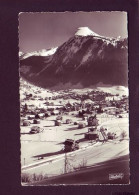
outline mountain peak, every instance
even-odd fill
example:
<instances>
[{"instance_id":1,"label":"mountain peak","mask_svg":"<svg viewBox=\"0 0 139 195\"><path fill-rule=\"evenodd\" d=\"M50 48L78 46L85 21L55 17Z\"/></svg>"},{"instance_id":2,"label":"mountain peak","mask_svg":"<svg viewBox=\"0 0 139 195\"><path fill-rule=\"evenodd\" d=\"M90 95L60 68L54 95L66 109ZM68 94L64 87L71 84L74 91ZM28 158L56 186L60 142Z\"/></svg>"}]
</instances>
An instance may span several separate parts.
<instances>
[{"instance_id":1,"label":"mountain peak","mask_svg":"<svg viewBox=\"0 0 139 195\"><path fill-rule=\"evenodd\" d=\"M80 36L100 36L94 32L87 27L79 27L76 33L75 34L75 35Z\"/></svg>"}]
</instances>

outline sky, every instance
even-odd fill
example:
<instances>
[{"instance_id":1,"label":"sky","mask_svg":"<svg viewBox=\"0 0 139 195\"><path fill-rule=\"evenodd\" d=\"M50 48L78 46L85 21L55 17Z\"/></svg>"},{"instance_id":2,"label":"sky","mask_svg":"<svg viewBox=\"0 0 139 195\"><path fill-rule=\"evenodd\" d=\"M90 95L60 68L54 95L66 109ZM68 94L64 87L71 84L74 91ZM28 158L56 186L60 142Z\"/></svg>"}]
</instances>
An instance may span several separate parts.
<instances>
[{"instance_id":1,"label":"sky","mask_svg":"<svg viewBox=\"0 0 139 195\"><path fill-rule=\"evenodd\" d=\"M110 37L115 37L120 36L123 38L127 37L127 12L120 12L116 11L110 12L103 11L105 12L65 12L61 13L55 12L35 13L19 13L19 50L23 52L29 52L52 48L57 47L61 45L71 37L75 34L79 27L89 27L91 30L100 35Z\"/></svg>"}]
</instances>

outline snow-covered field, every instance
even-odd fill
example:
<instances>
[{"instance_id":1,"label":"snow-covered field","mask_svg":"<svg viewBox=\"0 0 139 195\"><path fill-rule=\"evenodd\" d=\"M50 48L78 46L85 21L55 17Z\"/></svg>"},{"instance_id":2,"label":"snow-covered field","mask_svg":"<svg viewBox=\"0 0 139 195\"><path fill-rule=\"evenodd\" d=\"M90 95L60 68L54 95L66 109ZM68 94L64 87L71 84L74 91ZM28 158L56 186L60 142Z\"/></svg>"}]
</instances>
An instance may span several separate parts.
<instances>
[{"instance_id":1,"label":"snow-covered field","mask_svg":"<svg viewBox=\"0 0 139 195\"><path fill-rule=\"evenodd\" d=\"M56 127L54 124L53 120L54 116L47 120L43 120L40 125L40 126L44 128L44 132L43 133L30 135L31 134L22 134L21 137L21 163L23 167L24 163L26 164L24 165L28 165L31 163L39 162L38 157L44 156L44 160L48 158L50 153L52 154L50 155L58 155L61 150L62 150L64 146L62 143L63 142L67 139L72 139L79 140L84 138L84 133L88 131L88 128L86 127L82 129L78 129L76 125L70 125L64 124L61 126ZM93 163L97 162L102 161L109 158L114 158L115 155L122 154L126 154L130 151L128 146L129 142L129 137L128 118L119 118L121 119L108 118L106 123L106 119L105 117L105 122L103 122L100 126L102 125L107 128L109 132L113 132L117 134L118 138L117 140L113 141L106 143L103 145L99 143L98 144L97 143L98 147L96 151L96 145L95 145L91 147L92 152L91 156L86 154L85 156L83 155L80 156L80 160L85 158L88 161L89 165L92 161ZM120 135L123 130L126 131L127 135L126 140L119 142L118 140L121 139ZM80 144L80 148L83 148L91 145L91 141L87 141L85 142L81 142ZM30 129L30 127L21 127L21 132L26 133L24 132L28 133ZM101 153L102 147L104 152L102 159L98 158L100 151ZM111 157L109 157L109 156L109 151L110 149ZM69 117L65 116L64 120ZM51 171L54 173L53 169ZM98 155L96 156L97 151ZM74 121L74 116L73 119ZM25 158L25 163L24 161ZM36 173L36 168L35 171Z\"/></svg>"},{"instance_id":2,"label":"snow-covered field","mask_svg":"<svg viewBox=\"0 0 139 195\"><path fill-rule=\"evenodd\" d=\"M65 145L61 144L58 144L65 141L65 139L74 139L76 140L84 138L84 133L88 131L88 128L78 129L78 125L71 124L63 124L60 126L55 126L54 124L54 120L56 117L57 116L52 116L45 120L41 120L41 124L37 125L38 126L42 127L44 130L42 133L38 134L34 134L32 135L28 134L30 130L31 127L35 125L33 124L30 125L32 126L25 127L21 126L21 161L23 166L24 157L25 159L27 164L31 163L37 159L35 158L31 158L34 156L40 155L45 153L47 158L47 153L60 151L63 147ZM63 120L61 120L65 123L66 119L72 119L73 123L75 121L83 121L79 118L77 119L76 117L72 116L63 116ZM33 146L36 145L35 147ZM29 150L27 149L30 148Z\"/></svg>"},{"instance_id":3,"label":"snow-covered field","mask_svg":"<svg viewBox=\"0 0 139 195\"><path fill-rule=\"evenodd\" d=\"M87 126L81 129L78 129L78 125L74 125L74 122L86 122L81 118L77 117L78 111L72 111L67 115L63 113L63 117L61 126L55 126L55 121L57 116L51 116L40 120L40 124L36 125L44 129L44 131L40 133L36 134L29 134L30 128L35 125L33 124L33 120L30 120L32 124L29 126L25 127L21 125L21 163L22 173L39 174L48 174L49 176L53 175L62 174L64 169L65 157L63 152L60 152L63 150L64 146L63 142L67 139L79 140L80 141L79 145L80 149L73 152L68 153L69 159L70 168L77 167L85 160L86 162L86 166L94 165L94 164L117 158L124 155L129 154L129 127L128 114L127 112L122 114L122 118L118 118L115 116L106 114L106 113L101 114L97 114L97 118L99 121L98 131L102 127L107 128L107 132L116 133L116 139L105 142L97 142L84 139L85 133L89 131ZM30 93L34 96L38 96L35 99L31 99L22 101L21 102L21 105L27 104L28 106L33 105L39 108L43 108L47 109L52 107L53 108L60 107L68 103L79 103L82 101L79 99L72 99L71 97L67 98L69 99L59 98L55 100L52 99L53 96L64 95L70 93L75 93L81 95L93 90L89 88L83 89L72 89L68 91L60 90L62 91L54 91L48 90L31 85L24 82L24 86L20 86L20 95L21 101L25 96L26 93ZM112 94L115 95L113 99L118 100L124 95L128 95L128 89L124 87L118 86L120 87L97 87L94 89ZM48 106L44 104L47 101L53 103L53 106ZM72 124L66 124L66 119L72 119ZM122 137L120 133L125 132L125 138L121 141ZM94 102L89 99L83 102L93 103ZM107 100L112 100L113 97L108 97ZM45 98L51 98L50 100L45 100ZM42 101L39 97L43 98ZM21 116L21 121L23 119ZM39 158L43 157L43 159Z\"/></svg>"},{"instance_id":4,"label":"snow-covered field","mask_svg":"<svg viewBox=\"0 0 139 195\"><path fill-rule=\"evenodd\" d=\"M114 159L125 155L129 153L128 140L123 140L125 141L118 141L112 142L112 141L104 143L99 142L91 146L91 145L83 149L78 150L80 151L75 151L68 154L67 157L71 166L71 168L74 167L78 167L79 164L83 162L84 159L85 161L87 166L96 165L94 164L105 162L105 161ZM27 168L21 171L24 173L28 173L33 174L33 173L46 175L50 176L64 173L64 168L65 158L64 153L63 155L59 155L59 158L55 159L52 161L49 160L48 162L40 164L39 166Z\"/></svg>"}]
</instances>

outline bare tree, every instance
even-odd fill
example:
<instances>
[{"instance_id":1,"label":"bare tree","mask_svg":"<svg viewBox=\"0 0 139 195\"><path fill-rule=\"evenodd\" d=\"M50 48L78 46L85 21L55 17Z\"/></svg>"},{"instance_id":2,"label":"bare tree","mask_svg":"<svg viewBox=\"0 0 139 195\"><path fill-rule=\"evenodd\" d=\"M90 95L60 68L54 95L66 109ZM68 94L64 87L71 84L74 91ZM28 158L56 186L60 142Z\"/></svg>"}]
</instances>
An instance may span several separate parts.
<instances>
[{"instance_id":1,"label":"bare tree","mask_svg":"<svg viewBox=\"0 0 139 195\"><path fill-rule=\"evenodd\" d=\"M124 129L121 133L121 140L124 140L127 135L127 133Z\"/></svg>"}]
</instances>

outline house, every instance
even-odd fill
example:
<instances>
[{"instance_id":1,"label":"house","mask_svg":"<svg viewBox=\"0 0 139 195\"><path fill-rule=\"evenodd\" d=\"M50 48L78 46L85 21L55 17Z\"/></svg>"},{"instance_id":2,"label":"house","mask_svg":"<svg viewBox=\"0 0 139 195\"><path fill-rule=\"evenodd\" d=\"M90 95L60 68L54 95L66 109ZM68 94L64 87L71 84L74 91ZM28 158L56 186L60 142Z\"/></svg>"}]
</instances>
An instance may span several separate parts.
<instances>
[{"instance_id":1,"label":"house","mask_svg":"<svg viewBox=\"0 0 139 195\"><path fill-rule=\"evenodd\" d=\"M68 124L72 123L72 120L70 119L66 119L66 124Z\"/></svg>"},{"instance_id":2,"label":"house","mask_svg":"<svg viewBox=\"0 0 139 195\"><path fill-rule=\"evenodd\" d=\"M58 115L59 114L59 110L53 110L51 113L51 115Z\"/></svg>"},{"instance_id":3,"label":"house","mask_svg":"<svg viewBox=\"0 0 139 195\"><path fill-rule=\"evenodd\" d=\"M40 108L40 113L44 113L48 110L46 108Z\"/></svg>"},{"instance_id":4,"label":"house","mask_svg":"<svg viewBox=\"0 0 139 195\"><path fill-rule=\"evenodd\" d=\"M84 114L83 118L82 119L86 121L88 120L88 115Z\"/></svg>"},{"instance_id":5,"label":"house","mask_svg":"<svg viewBox=\"0 0 139 195\"><path fill-rule=\"evenodd\" d=\"M59 120L55 120L55 126L61 126L61 121Z\"/></svg>"},{"instance_id":6,"label":"house","mask_svg":"<svg viewBox=\"0 0 139 195\"><path fill-rule=\"evenodd\" d=\"M81 110L83 111L79 111L79 117L83 117L86 112L85 110Z\"/></svg>"},{"instance_id":7,"label":"house","mask_svg":"<svg viewBox=\"0 0 139 195\"><path fill-rule=\"evenodd\" d=\"M51 104L48 102L43 103L48 106Z\"/></svg>"},{"instance_id":8,"label":"house","mask_svg":"<svg viewBox=\"0 0 139 195\"><path fill-rule=\"evenodd\" d=\"M38 119L34 119L33 123L36 124L40 124L40 120Z\"/></svg>"},{"instance_id":9,"label":"house","mask_svg":"<svg viewBox=\"0 0 139 195\"><path fill-rule=\"evenodd\" d=\"M35 115L35 119L43 119L45 115L44 113L40 113Z\"/></svg>"},{"instance_id":10,"label":"house","mask_svg":"<svg viewBox=\"0 0 139 195\"><path fill-rule=\"evenodd\" d=\"M31 126L30 134L34 134L38 133L43 132L43 129L37 126L33 126L32 128Z\"/></svg>"},{"instance_id":11,"label":"house","mask_svg":"<svg viewBox=\"0 0 139 195\"><path fill-rule=\"evenodd\" d=\"M86 123L84 122L85 123L81 122L78 124L78 129L85 128L86 127Z\"/></svg>"},{"instance_id":12,"label":"house","mask_svg":"<svg viewBox=\"0 0 139 195\"><path fill-rule=\"evenodd\" d=\"M51 115L51 113L50 112L46 112L45 115L45 117L50 117Z\"/></svg>"},{"instance_id":13,"label":"house","mask_svg":"<svg viewBox=\"0 0 139 195\"><path fill-rule=\"evenodd\" d=\"M112 140L116 138L116 133L114 133L108 132L107 135L108 139L111 139Z\"/></svg>"},{"instance_id":14,"label":"house","mask_svg":"<svg viewBox=\"0 0 139 195\"><path fill-rule=\"evenodd\" d=\"M30 126L31 122L30 124L30 121L24 120L23 122L23 126Z\"/></svg>"},{"instance_id":15,"label":"house","mask_svg":"<svg viewBox=\"0 0 139 195\"><path fill-rule=\"evenodd\" d=\"M35 119L35 115L29 115L28 117L28 121L29 120Z\"/></svg>"},{"instance_id":16,"label":"house","mask_svg":"<svg viewBox=\"0 0 139 195\"><path fill-rule=\"evenodd\" d=\"M54 106L54 102L50 102L49 104L50 106Z\"/></svg>"},{"instance_id":17,"label":"house","mask_svg":"<svg viewBox=\"0 0 139 195\"><path fill-rule=\"evenodd\" d=\"M99 106L96 110L98 114L103 113L103 110L101 106L99 104Z\"/></svg>"},{"instance_id":18,"label":"house","mask_svg":"<svg viewBox=\"0 0 139 195\"><path fill-rule=\"evenodd\" d=\"M96 115L93 115L89 117L88 120L89 121L94 121L92 120L96 119Z\"/></svg>"},{"instance_id":19,"label":"house","mask_svg":"<svg viewBox=\"0 0 139 195\"><path fill-rule=\"evenodd\" d=\"M64 143L64 151L67 152L73 151L79 149L79 142L77 141L75 141L71 139L67 139Z\"/></svg>"},{"instance_id":20,"label":"house","mask_svg":"<svg viewBox=\"0 0 139 195\"><path fill-rule=\"evenodd\" d=\"M64 118L60 115L56 117L56 120L62 120Z\"/></svg>"},{"instance_id":21,"label":"house","mask_svg":"<svg viewBox=\"0 0 139 195\"><path fill-rule=\"evenodd\" d=\"M33 97L33 95L31 94L26 94L26 97L27 99Z\"/></svg>"},{"instance_id":22,"label":"house","mask_svg":"<svg viewBox=\"0 0 139 195\"><path fill-rule=\"evenodd\" d=\"M88 126L97 126L98 124L98 119L96 119L96 115L92 116L91 115L88 119Z\"/></svg>"},{"instance_id":23,"label":"house","mask_svg":"<svg viewBox=\"0 0 139 195\"><path fill-rule=\"evenodd\" d=\"M92 131L85 133L85 139L91 140L95 140L99 138L98 134L96 130L95 130L93 131Z\"/></svg>"},{"instance_id":24,"label":"house","mask_svg":"<svg viewBox=\"0 0 139 195\"><path fill-rule=\"evenodd\" d=\"M88 132L92 132L96 130L96 127L90 127L92 128L88 128Z\"/></svg>"}]
</instances>

